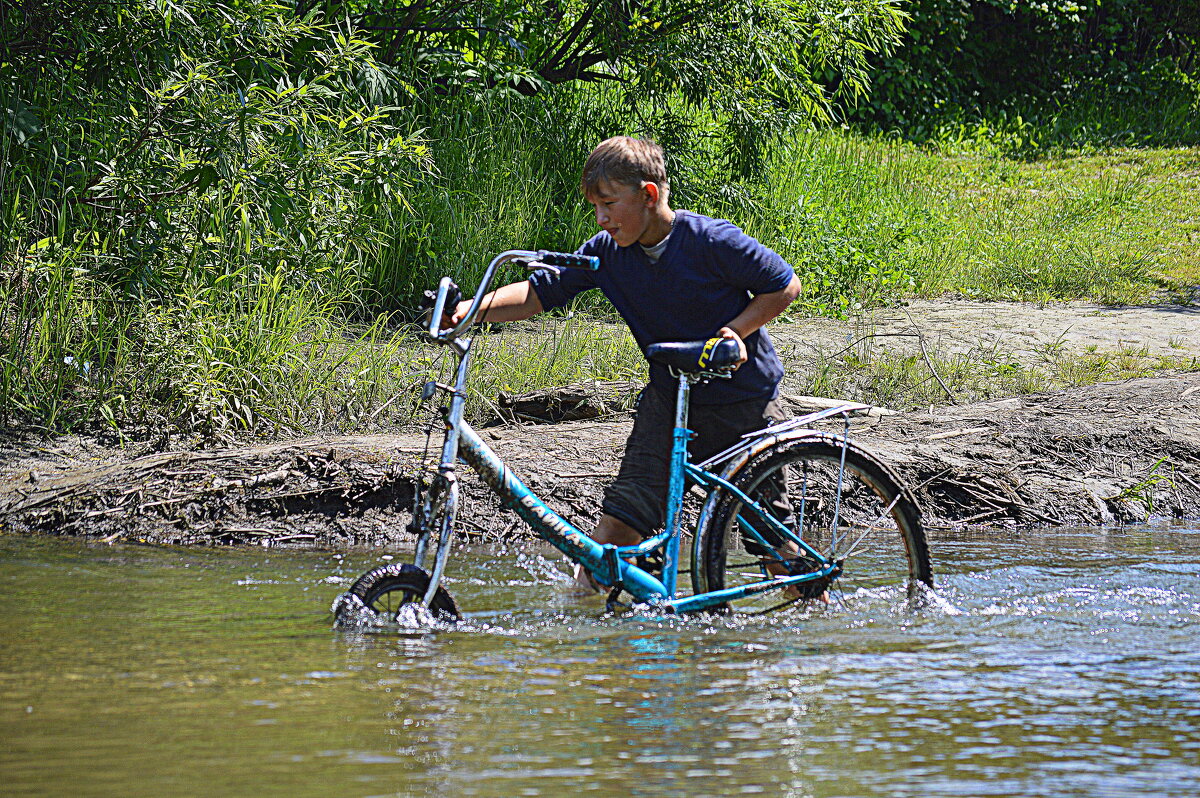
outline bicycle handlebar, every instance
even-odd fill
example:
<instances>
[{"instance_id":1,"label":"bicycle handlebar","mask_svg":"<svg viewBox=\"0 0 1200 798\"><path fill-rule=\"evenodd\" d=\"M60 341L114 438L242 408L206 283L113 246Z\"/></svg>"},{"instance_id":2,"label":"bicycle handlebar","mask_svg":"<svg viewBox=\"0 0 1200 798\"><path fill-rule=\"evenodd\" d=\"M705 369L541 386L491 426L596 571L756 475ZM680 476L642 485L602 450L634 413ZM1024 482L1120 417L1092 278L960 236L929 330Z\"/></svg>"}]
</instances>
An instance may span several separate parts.
<instances>
[{"instance_id":1,"label":"bicycle handlebar","mask_svg":"<svg viewBox=\"0 0 1200 798\"><path fill-rule=\"evenodd\" d=\"M430 336L446 342L454 340L473 323L485 295L500 265L517 260L526 261L530 267L545 267L555 271L562 268L576 268L596 270L600 267L599 257L542 250L536 251L518 250L508 250L495 257L489 265L472 300L471 306L460 322L448 331L442 332L439 328L453 281L448 277L443 277L440 282L428 330Z\"/></svg>"},{"instance_id":2,"label":"bicycle handlebar","mask_svg":"<svg viewBox=\"0 0 1200 798\"><path fill-rule=\"evenodd\" d=\"M599 257L570 253L557 252L541 250L537 254L536 261L549 266L560 268L568 268L585 269L594 271L599 269L600 265Z\"/></svg>"}]
</instances>

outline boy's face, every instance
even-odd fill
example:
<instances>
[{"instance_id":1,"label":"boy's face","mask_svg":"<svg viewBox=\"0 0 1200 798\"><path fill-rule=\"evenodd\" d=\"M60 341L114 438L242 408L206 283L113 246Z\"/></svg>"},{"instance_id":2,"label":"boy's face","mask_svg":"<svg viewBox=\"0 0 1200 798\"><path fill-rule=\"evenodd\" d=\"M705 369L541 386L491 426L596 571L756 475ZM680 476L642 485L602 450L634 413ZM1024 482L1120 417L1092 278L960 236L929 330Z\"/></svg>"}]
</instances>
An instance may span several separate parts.
<instances>
[{"instance_id":1,"label":"boy's face","mask_svg":"<svg viewBox=\"0 0 1200 798\"><path fill-rule=\"evenodd\" d=\"M602 180L586 198L594 207L597 224L609 234L620 247L628 247L639 241L648 246L656 244L663 237L658 235L658 240L642 240L654 237L650 229L659 196L658 185L648 182L639 187Z\"/></svg>"}]
</instances>

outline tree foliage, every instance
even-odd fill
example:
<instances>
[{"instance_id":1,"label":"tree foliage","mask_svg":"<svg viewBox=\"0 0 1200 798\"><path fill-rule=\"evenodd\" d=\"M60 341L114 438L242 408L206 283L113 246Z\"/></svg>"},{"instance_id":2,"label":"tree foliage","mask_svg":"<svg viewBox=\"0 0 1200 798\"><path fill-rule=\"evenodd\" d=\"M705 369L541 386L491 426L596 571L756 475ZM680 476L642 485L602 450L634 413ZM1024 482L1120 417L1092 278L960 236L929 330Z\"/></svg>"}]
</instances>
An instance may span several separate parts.
<instances>
[{"instance_id":1,"label":"tree foliage","mask_svg":"<svg viewBox=\"0 0 1200 798\"><path fill-rule=\"evenodd\" d=\"M1190 83L1200 68L1200 3L1195 0L1047 0L1043 2L1015 2L1011 0L914 0L906 5L911 17L902 46L893 53L872 58L878 69L869 100L854 113L858 119L919 136L948 113L985 114L1026 99L1054 99L1067 103L1082 90L1098 87L1152 93L1170 73L1178 85Z\"/></svg>"},{"instance_id":2,"label":"tree foliage","mask_svg":"<svg viewBox=\"0 0 1200 798\"><path fill-rule=\"evenodd\" d=\"M422 79L446 86L506 86L526 96L569 81L677 82L682 91L694 93L699 84L707 94L720 93L725 87L717 78L736 69L741 77L776 85L808 79L813 71L833 64L843 71L853 92L866 88L866 55L887 50L900 33L900 0L566 0L414 0L402 5L386 0L300 0L296 11L302 14L318 6L328 18L347 17L380 44L380 61L415 68ZM697 72L707 78L697 84Z\"/></svg>"},{"instance_id":3,"label":"tree foliage","mask_svg":"<svg viewBox=\"0 0 1200 798\"><path fill-rule=\"evenodd\" d=\"M317 6L330 18L345 17L379 45L379 60L399 70L414 93L509 92L523 96L542 94L564 84L584 82L613 84L624 89L631 108L663 108L680 96L694 108L704 108L735 131L729 142L738 145L733 161L738 174L754 172L764 137L797 121L829 120L838 101L863 97L869 84L869 57L889 52L902 32L901 0L472 0L323 0L298 8L299 12ZM832 70L842 76L835 87L820 78Z\"/></svg>"},{"instance_id":4,"label":"tree foliage","mask_svg":"<svg viewBox=\"0 0 1200 798\"><path fill-rule=\"evenodd\" d=\"M8 118L2 164L17 211L8 224L9 246L27 246L41 238L69 248L81 234L102 236L106 255L94 267L114 275L127 292L176 287L182 279L211 281L247 266L269 270L281 267L294 279L309 279L360 256L377 241L378 219L401 202L405 178L427 158L422 144L396 130L357 90L356 76L371 65L371 44L270 0L96 4L35 1L6 8L0 100Z\"/></svg>"}]
</instances>

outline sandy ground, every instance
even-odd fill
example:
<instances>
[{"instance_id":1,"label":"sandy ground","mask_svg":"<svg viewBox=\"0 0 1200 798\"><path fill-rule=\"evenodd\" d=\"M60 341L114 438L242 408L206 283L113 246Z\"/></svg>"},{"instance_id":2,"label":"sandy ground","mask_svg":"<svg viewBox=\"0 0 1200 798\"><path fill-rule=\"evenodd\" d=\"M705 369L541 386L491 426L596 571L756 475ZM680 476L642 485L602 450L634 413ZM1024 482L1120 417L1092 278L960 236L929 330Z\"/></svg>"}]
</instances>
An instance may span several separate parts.
<instances>
[{"instance_id":1,"label":"sandy ground","mask_svg":"<svg viewBox=\"0 0 1200 798\"><path fill-rule=\"evenodd\" d=\"M830 354L868 335L879 345L894 348L919 348L911 334L919 332L930 350L942 353L995 349L1023 358L1056 345L1075 352L1098 351L1143 350L1152 355L1200 357L1200 305L1168 305L1113 308L1086 303L1068 303L1043 306L1030 303L990 303L961 300L914 301L904 307L881 309L858 314L846 320L810 319L772 327L772 336L794 348L797 354Z\"/></svg>"},{"instance_id":2,"label":"sandy ground","mask_svg":"<svg viewBox=\"0 0 1200 798\"><path fill-rule=\"evenodd\" d=\"M1153 354L1174 355L1200 355L1200 306L1154 306L1114 308L1078 303L1042 307L1026 303L999 304L963 301L951 302L914 302L908 309L917 324L927 329L934 339L949 348L966 348L978 344L1003 346L1018 351L1028 351L1060 342L1079 351L1094 347L1100 350L1117 350L1123 347L1144 348ZM896 329L912 323L904 312L884 309L864 317L858 323L885 329Z\"/></svg>"}]
</instances>

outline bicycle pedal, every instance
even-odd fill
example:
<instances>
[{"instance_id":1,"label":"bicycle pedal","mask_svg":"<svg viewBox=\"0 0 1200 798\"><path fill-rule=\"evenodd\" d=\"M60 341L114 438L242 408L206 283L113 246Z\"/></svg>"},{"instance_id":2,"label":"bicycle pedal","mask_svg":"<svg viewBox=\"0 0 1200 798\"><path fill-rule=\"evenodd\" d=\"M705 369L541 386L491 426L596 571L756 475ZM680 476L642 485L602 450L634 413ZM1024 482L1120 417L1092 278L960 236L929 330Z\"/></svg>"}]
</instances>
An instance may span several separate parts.
<instances>
[{"instance_id":1,"label":"bicycle pedal","mask_svg":"<svg viewBox=\"0 0 1200 798\"><path fill-rule=\"evenodd\" d=\"M792 587L798 594L798 600L805 600L818 599L826 593L833 580L829 577L825 577L808 582L797 584ZM804 557L797 557L786 561L786 565L791 576L797 576L812 573L821 569L821 564L814 560Z\"/></svg>"},{"instance_id":2,"label":"bicycle pedal","mask_svg":"<svg viewBox=\"0 0 1200 798\"><path fill-rule=\"evenodd\" d=\"M619 601L618 599L623 589L619 586L615 586L610 592L606 600L606 611L615 613L620 610L629 609L629 605Z\"/></svg>"}]
</instances>

